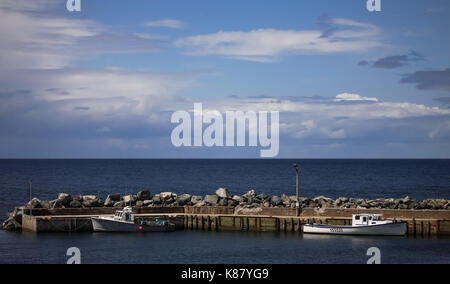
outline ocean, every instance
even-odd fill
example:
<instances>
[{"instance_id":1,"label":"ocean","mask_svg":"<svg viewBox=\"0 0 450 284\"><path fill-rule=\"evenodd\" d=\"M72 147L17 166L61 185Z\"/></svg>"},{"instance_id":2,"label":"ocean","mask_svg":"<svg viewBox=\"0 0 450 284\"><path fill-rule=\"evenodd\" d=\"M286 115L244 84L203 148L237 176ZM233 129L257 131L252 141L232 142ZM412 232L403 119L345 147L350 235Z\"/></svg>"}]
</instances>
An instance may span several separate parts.
<instances>
[{"instance_id":1,"label":"ocean","mask_svg":"<svg viewBox=\"0 0 450 284\"><path fill-rule=\"evenodd\" d=\"M16 206L26 203L29 199L29 179L33 185L33 196L43 200L55 199L60 192L88 195L98 195L104 199L108 193L134 194L143 189L148 189L153 194L168 191L198 195L213 194L218 187L227 187L232 194L242 195L251 189L270 195L295 195L295 171L291 164L298 163L300 167L300 195L307 197L326 196L332 198L344 197L367 198L402 198L406 196L416 199L439 198L450 199L450 160L230 160L134 160L128 159L106 160L0 160L0 212L3 218ZM291 263L364 263L369 258L366 254L368 247L380 247L383 263L450 263L450 237L411 238L311 236L296 233L281 233L203 232L181 231L163 234L99 234L95 233L45 234L11 233L0 230L0 263L63 263L67 260L66 251L69 247L80 247L83 263Z\"/></svg>"}]
</instances>

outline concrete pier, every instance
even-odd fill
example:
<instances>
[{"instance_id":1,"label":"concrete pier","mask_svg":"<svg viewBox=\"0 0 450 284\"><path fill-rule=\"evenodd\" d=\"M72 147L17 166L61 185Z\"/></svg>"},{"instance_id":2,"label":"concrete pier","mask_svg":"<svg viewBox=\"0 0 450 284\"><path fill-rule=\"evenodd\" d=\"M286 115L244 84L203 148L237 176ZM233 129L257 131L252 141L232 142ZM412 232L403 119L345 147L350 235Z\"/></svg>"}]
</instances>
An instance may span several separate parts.
<instances>
[{"instance_id":1,"label":"concrete pier","mask_svg":"<svg viewBox=\"0 0 450 284\"><path fill-rule=\"evenodd\" d=\"M233 231L266 231L301 232L303 224L311 223L337 225L350 225L352 214L364 213L381 214L386 218L408 223L408 236L450 235L450 210L396 210L374 209L313 209L309 208L300 210L285 208L258 208L254 210L234 212L232 207L187 207L157 207L135 208L135 217L145 219L162 218L175 223L178 230ZM36 209L32 211L20 208L18 210L23 210L22 221L22 230L34 232L87 232L92 231L91 217L113 215L118 208L64 209Z\"/></svg>"}]
</instances>

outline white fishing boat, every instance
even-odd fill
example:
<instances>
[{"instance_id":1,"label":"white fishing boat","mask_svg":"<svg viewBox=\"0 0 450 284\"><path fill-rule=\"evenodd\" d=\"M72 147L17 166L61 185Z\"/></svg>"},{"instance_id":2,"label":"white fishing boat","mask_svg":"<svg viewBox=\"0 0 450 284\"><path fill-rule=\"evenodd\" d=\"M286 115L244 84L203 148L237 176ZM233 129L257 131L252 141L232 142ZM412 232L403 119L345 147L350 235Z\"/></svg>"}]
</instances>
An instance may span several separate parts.
<instances>
[{"instance_id":1,"label":"white fishing boat","mask_svg":"<svg viewBox=\"0 0 450 284\"><path fill-rule=\"evenodd\" d=\"M157 219L152 222L143 222L143 221L136 223L133 212L131 207L127 206L122 210L117 210L114 216L100 217L92 217L93 230L96 232L158 232L175 231L175 225L164 220Z\"/></svg>"},{"instance_id":2,"label":"white fishing boat","mask_svg":"<svg viewBox=\"0 0 450 284\"><path fill-rule=\"evenodd\" d=\"M404 236L407 231L407 224L404 222L395 222L391 220L387 220L383 219L381 214L356 214L352 216L352 226L340 226L326 225L310 224L304 225L304 233L319 234L348 235L366 235L389 236Z\"/></svg>"}]
</instances>

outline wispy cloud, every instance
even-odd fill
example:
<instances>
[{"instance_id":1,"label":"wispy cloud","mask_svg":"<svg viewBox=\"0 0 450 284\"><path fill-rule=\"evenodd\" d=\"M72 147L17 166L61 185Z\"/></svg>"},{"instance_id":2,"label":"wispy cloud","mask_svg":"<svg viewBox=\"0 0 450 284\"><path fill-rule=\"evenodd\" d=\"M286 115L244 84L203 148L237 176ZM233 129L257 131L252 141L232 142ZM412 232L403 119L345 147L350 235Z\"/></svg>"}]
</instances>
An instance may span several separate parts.
<instances>
[{"instance_id":1,"label":"wispy cloud","mask_svg":"<svg viewBox=\"0 0 450 284\"><path fill-rule=\"evenodd\" d=\"M152 37L148 35L124 32L120 33L114 33L95 21L74 19L55 15L45 10L61 2L52 0L28 1L20 0L14 1L2 1L0 7L0 53L1 69L56 69L70 66L73 61L83 57L96 55L104 53L131 53L160 51L165 45L168 39Z\"/></svg>"},{"instance_id":2,"label":"wispy cloud","mask_svg":"<svg viewBox=\"0 0 450 284\"><path fill-rule=\"evenodd\" d=\"M400 82L403 83L407 83L416 84L416 88L420 90L438 90L450 92L450 68L440 71L419 71L409 74L404 75Z\"/></svg>"},{"instance_id":3,"label":"wispy cloud","mask_svg":"<svg viewBox=\"0 0 450 284\"><path fill-rule=\"evenodd\" d=\"M283 56L291 54L323 54L353 52L363 52L375 47L383 45L381 38L382 34L380 29L373 25L354 21L346 19L330 19L329 21L333 26L340 27L328 32L324 35L324 31L320 29L316 30L291 30L261 29L249 31L235 31L227 32L221 31L211 34L200 35L183 38L176 40L175 44L176 46L188 49L187 54L199 56L206 55L221 55L235 59L262 62L270 62L279 60Z\"/></svg>"},{"instance_id":4,"label":"wispy cloud","mask_svg":"<svg viewBox=\"0 0 450 284\"><path fill-rule=\"evenodd\" d=\"M145 26L150 27L159 27L176 29L180 29L184 27L185 27L185 23L179 20L173 19L164 19L162 20L152 21L145 23Z\"/></svg>"},{"instance_id":5,"label":"wispy cloud","mask_svg":"<svg viewBox=\"0 0 450 284\"><path fill-rule=\"evenodd\" d=\"M413 62L424 61L426 60L424 56L417 52L412 51L408 54L402 55L394 55L381 58L371 62L366 60L361 61L357 64L360 66L370 66L374 68L389 69L393 69L405 66Z\"/></svg>"}]
</instances>

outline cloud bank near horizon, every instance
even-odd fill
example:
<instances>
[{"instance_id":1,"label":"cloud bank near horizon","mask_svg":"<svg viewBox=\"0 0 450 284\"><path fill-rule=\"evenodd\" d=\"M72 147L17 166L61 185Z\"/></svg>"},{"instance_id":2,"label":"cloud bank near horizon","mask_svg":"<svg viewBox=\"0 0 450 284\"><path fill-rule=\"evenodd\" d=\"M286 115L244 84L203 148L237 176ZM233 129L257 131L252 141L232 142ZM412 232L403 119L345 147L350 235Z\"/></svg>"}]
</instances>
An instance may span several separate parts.
<instances>
[{"instance_id":1,"label":"cloud bank near horizon","mask_svg":"<svg viewBox=\"0 0 450 284\"><path fill-rule=\"evenodd\" d=\"M53 5L58 1L42 0L33 2L5 0L0 3L0 37L8 40L0 41L0 126L0 158L48 157L53 158L71 157L80 158L128 157L163 158L186 157L212 157L221 158L258 157L258 149L175 149L170 142L170 134L174 126L170 122L171 113L178 110L190 110L195 102L202 102L205 109L255 111L280 111L280 158L303 157L450 157L450 109L409 102L378 99L383 95L368 95L354 91L330 93L328 98L300 92L297 96L277 95L229 97L199 97L194 94L186 95L207 76L217 72L212 69L195 69L183 71L165 71L131 70L106 66L95 68L79 67L75 62L82 57L95 58L105 54L150 53L162 53L172 43L190 56L217 55L239 61L275 62L292 55L363 53L385 44L382 31L375 25L339 18L322 18L318 29L302 30L263 29L202 34L170 40L168 36L125 31L117 32L95 21L66 18L43 12L42 7ZM403 76L402 83L413 83L421 90L449 90L448 70L440 71L421 71ZM148 27L180 29L186 24L180 20L166 19L147 23Z\"/></svg>"}]
</instances>

